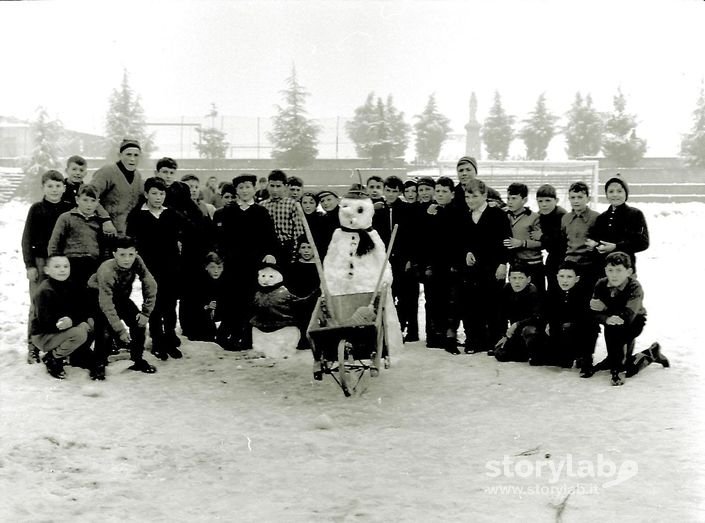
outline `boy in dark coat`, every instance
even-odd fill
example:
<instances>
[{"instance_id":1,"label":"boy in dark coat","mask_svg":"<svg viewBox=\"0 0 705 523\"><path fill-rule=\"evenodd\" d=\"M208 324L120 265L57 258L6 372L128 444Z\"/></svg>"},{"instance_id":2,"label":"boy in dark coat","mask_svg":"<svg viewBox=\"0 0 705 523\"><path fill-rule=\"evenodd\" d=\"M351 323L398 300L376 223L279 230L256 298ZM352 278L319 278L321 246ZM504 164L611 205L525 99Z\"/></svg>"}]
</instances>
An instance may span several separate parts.
<instances>
[{"instance_id":1,"label":"boy in dark coat","mask_svg":"<svg viewBox=\"0 0 705 523\"><path fill-rule=\"evenodd\" d=\"M67 257L56 255L47 257L45 269L47 277L39 286L34 296L35 306L30 326L31 339L33 344L46 354L42 358L50 375L62 380L65 376L63 360L82 346L90 345L94 324L93 318L89 316L85 301L76 298L76 288L69 279L70 271L70 263Z\"/></svg>"},{"instance_id":2,"label":"boy in dark coat","mask_svg":"<svg viewBox=\"0 0 705 523\"><path fill-rule=\"evenodd\" d=\"M418 282L412 275L411 247L415 232L412 228L411 206L400 199L404 184L399 177L393 175L386 178L383 183L383 192L384 198L379 207L375 206L372 226L379 234L386 247L389 246L393 229L397 225L397 233L394 245L389 258L393 276L392 293L396 302L397 310L402 331L406 330L405 342L418 342L418 322L417 318L418 300Z\"/></svg>"},{"instance_id":3,"label":"boy in dark coat","mask_svg":"<svg viewBox=\"0 0 705 523\"><path fill-rule=\"evenodd\" d=\"M176 324L176 305L179 292L179 279L181 275L181 245L184 228L184 220L182 215L163 205L166 193L166 184L159 176L145 180L145 195L146 201L141 208L135 209L128 218L127 225L128 235L135 239L137 250L150 272L158 283L158 290L155 306L150 318L149 325L152 342L152 353L160 359L165 361L169 357L177 359L183 357L178 347L181 343L175 332Z\"/></svg>"},{"instance_id":4,"label":"boy in dark coat","mask_svg":"<svg viewBox=\"0 0 705 523\"><path fill-rule=\"evenodd\" d=\"M548 337L543 352L532 360L532 364L553 365L571 368L574 361L581 370L581 375L590 374L592 366L592 357L599 328L593 317L589 305L590 296L578 282L581 278L576 263L566 261L561 264L556 276L557 287L549 286L544 309L546 324L545 332Z\"/></svg>"},{"instance_id":5,"label":"boy in dark coat","mask_svg":"<svg viewBox=\"0 0 705 523\"><path fill-rule=\"evenodd\" d=\"M460 232L465 260L463 271L463 287L461 305L461 316L466 334L465 353L486 352L493 349L493 345L503 334L507 326L502 326L500 316L500 301L502 288L504 284L509 253L503 243L505 239L511 235L511 228L504 211L496 207L490 207L487 201L488 189L484 182L478 179L472 179L466 186L465 199L470 212L466 224Z\"/></svg>"},{"instance_id":6,"label":"boy in dark coat","mask_svg":"<svg viewBox=\"0 0 705 523\"><path fill-rule=\"evenodd\" d=\"M220 256L214 252L206 254L204 266L193 277L193 285L189 286L189 291L181 301L180 307L182 326L185 330L184 325L188 325L188 334L184 334L191 340L202 341L215 341L216 333L216 322L222 321L222 311L226 292L223 275L224 263Z\"/></svg>"},{"instance_id":7,"label":"boy in dark coat","mask_svg":"<svg viewBox=\"0 0 705 523\"><path fill-rule=\"evenodd\" d=\"M633 354L636 339L642 332L646 322L646 310L643 305L643 289L634 276L631 258L627 253L617 251L607 255L605 269L606 277L597 281L590 303L590 307L599 323L604 325L604 334L607 351L606 363L611 373L611 384L618 386L624 384L623 377L631 377L654 361L665 367L670 367L670 362L661 354L659 343L654 343L646 350L636 355ZM600 370L605 364L598 364L594 370Z\"/></svg>"},{"instance_id":8,"label":"boy in dark coat","mask_svg":"<svg viewBox=\"0 0 705 523\"><path fill-rule=\"evenodd\" d=\"M544 184L538 188L536 196L539 210L539 221L540 229L531 233L529 238L541 241L541 248L547 252L545 271L548 289L557 289L557 283L556 275L565 250L561 234L561 219L567 211L558 205L558 199L555 188L549 184Z\"/></svg>"},{"instance_id":9,"label":"boy in dark coat","mask_svg":"<svg viewBox=\"0 0 705 523\"><path fill-rule=\"evenodd\" d=\"M41 180L43 195L42 200L33 204L29 209L25 223L22 238L22 251L29 287L30 297L34 295L38 286L46 277L44 266L46 261L48 244L55 225L60 215L71 210L75 204L75 200L72 204L61 200L65 189L64 179L60 172L53 170L49 170L43 174ZM31 299L30 304L28 327L28 348L27 363L39 363L39 351L31 343L29 339L29 326L33 313L33 307Z\"/></svg>"},{"instance_id":10,"label":"boy in dark coat","mask_svg":"<svg viewBox=\"0 0 705 523\"><path fill-rule=\"evenodd\" d=\"M527 269L520 265L513 265L509 271L509 281L504 287L502 294L502 302L501 309L503 326L509 325L504 335L495 346L494 355L498 361L510 361L525 362L540 353L541 336L544 331L539 292L532 283Z\"/></svg>"},{"instance_id":11,"label":"boy in dark coat","mask_svg":"<svg viewBox=\"0 0 705 523\"><path fill-rule=\"evenodd\" d=\"M619 174L606 181L605 190L610 207L604 212L598 216L588 234L591 241L590 245L603 256L616 251L628 253L631 261L632 269L636 274L636 253L646 250L649 246L649 235L646 221L641 211L626 204L630 192L627 183Z\"/></svg>"},{"instance_id":12,"label":"boy in dark coat","mask_svg":"<svg viewBox=\"0 0 705 523\"><path fill-rule=\"evenodd\" d=\"M66 188L61 199L74 206L78 193L78 188L81 186L86 175L87 162L82 156L75 155L68 158L65 171L66 176L64 181Z\"/></svg>"},{"instance_id":13,"label":"boy in dark coat","mask_svg":"<svg viewBox=\"0 0 705 523\"><path fill-rule=\"evenodd\" d=\"M95 274L89 281L90 286L98 289L98 297L101 313L96 319L96 345L95 350L97 362L94 379L104 380L107 361L108 347L112 338L116 337L119 343L129 348L133 364L129 369L146 373L153 373L157 370L143 358L146 328L155 305L157 290L157 284L142 259L137 253L135 240L126 236L117 237L114 243L113 258L102 263ZM140 310L130 298L136 277L140 278L143 302Z\"/></svg>"},{"instance_id":14,"label":"boy in dark coat","mask_svg":"<svg viewBox=\"0 0 705 523\"><path fill-rule=\"evenodd\" d=\"M458 240L458 228L463 222L463 212L452 204L454 185L449 177L441 177L436 180L434 192L436 203L429 206L423 218L419 237L426 240L426 244L418 252L419 267L423 275L428 314L426 346L430 348L444 348L453 353L457 353L457 342L454 318L458 315L452 310L457 301L458 287L457 280L463 257L462 246Z\"/></svg>"},{"instance_id":15,"label":"boy in dark coat","mask_svg":"<svg viewBox=\"0 0 705 523\"><path fill-rule=\"evenodd\" d=\"M249 322L256 285L258 268L263 261L275 263L280 250L273 221L267 209L254 203L256 176L249 174L243 174L233 178L233 184L237 193L238 201L234 204L223 208L219 220L215 222L218 248L225 265L226 286L228 290L226 308L218 334L218 343L227 350L250 350L252 345Z\"/></svg>"},{"instance_id":16,"label":"boy in dark coat","mask_svg":"<svg viewBox=\"0 0 705 523\"><path fill-rule=\"evenodd\" d=\"M298 240L298 258L290 267L287 278L289 290L295 295L301 297L317 297L320 293L320 278L314 260L313 249L306 236L302 235ZM310 349L310 345L306 336L306 332L315 306L315 299L310 299L302 303L301 310L297 322L301 335L297 348L299 350L306 350Z\"/></svg>"}]
</instances>

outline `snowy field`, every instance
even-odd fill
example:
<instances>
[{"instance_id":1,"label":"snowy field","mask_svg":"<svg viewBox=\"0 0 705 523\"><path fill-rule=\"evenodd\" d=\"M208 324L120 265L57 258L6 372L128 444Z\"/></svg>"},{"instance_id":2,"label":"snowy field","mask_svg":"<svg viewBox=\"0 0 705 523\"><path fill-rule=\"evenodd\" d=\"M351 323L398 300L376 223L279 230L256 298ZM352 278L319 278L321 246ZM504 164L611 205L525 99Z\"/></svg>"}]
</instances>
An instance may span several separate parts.
<instances>
[{"instance_id":1,"label":"snowy field","mask_svg":"<svg viewBox=\"0 0 705 523\"><path fill-rule=\"evenodd\" d=\"M653 365L621 387L610 387L608 373L580 380L576 369L532 368L526 364L500 363L484 354L454 357L416 342L393 354L393 367L372 380L363 394L346 399L330 378L312 382L310 356L301 352L289 360L245 359L242 354L226 353L212 343L184 343L184 360L154 361L159 371L154 376L127 371L128 360L110 364L105 382L91 383L86 370L68 367L66 381L50 378L43 366L24 363L28 300L19 242L28 205L12 202L0 207L0 521L569 521L705 521L704 335L701 302L705 292L701 271L705 204L637 205L645 212L651 232L652 248L637 257L650 319L637 345L639 351L658 339L673 365L669 370ZM599 342L597 358L604 354L604 344Z\"/></svg>"}]
</instances>

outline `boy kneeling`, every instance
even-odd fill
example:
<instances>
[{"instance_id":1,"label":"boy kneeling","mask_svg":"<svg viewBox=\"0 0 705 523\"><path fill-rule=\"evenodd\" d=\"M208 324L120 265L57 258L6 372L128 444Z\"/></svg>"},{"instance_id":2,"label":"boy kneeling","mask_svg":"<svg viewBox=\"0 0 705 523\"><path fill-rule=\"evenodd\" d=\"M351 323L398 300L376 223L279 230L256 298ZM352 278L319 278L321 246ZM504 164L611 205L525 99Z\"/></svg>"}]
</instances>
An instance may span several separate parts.
<instances>
[{"instance_id":1,"label":"boy kneeling","mask_svg":"<svg viewBox=\"0 0 705 523\"><path fill-rule=\"evenodd\" d=\"M133 364L129 369L146 373L153 373L157 370L143 358L144 346L148 321L155 304L157 289L157 283L136 251L134 238L124 236L116 239L114 245L113 258L102 263L95 275L89 280L89 286L98 288L98 299L101 312L101 323L108 323L99 332L96 343L97 375L94 379L104 379L105 375L104 367L107 363L107 354L111 336L117 337L119 343L128 346ZM141 311L130 298L133 284L138 275L141 281L143 300Z\"/></svg>"},{"instance_id":2,"label":"boy kneeling","mask_svg":"<svg viewBox=\"0 0 705 523\"><path fill-rule=\"evenodd\" d=\"M67 257L55 255L48 258L44 269L48 278L41 283L33 297L34 302L33 313L30 326L31 341L37 348L47 353L42 358L50 375L58 379L65 379L64 359L79 348L89 349L94 325L94 320L88 316L85 302L76 299L76 289L68 279L70 274L70 264Z\"/></svg>"},{"instance_id":3,"label":"boy kneeling","mask_svg":"<svg viewBox=\"0 0 705 523\"><path fill-rule=\"evenodd\" d=\"M595 366L594 370L600 370L606 366L610 368L612 385L624 385L622 376L631 377L654 361L665 367L670 366L668 359L661 354L659 343L654 343L646 350L636 355L632 355L637 337L642 333L646 320L646 310L643 306L643 291L641 285L633 275L632 261L628 254L618 251L607 254L605 269L606 277L602 278L596 283L590 305L599 323L604 325L604 334L607 351L607 360Z\"/></svg>"},{"instance_id":4,"label":"boy kneeling","mask_svg":"<svg viewBox=\"0 0 705 523\"><path fill-rule=\"evenodd\" d=\"M501 302L502 326L509 325L504 336L496 343L494 351L488 351L488 355L494 354L498 361L507 361L526 362L535 357L541 350L543 324L538 290L531 281L531 277L524 266L518 264L510 267L508 281L503 288Z\"/></svg>"}]
</instances>

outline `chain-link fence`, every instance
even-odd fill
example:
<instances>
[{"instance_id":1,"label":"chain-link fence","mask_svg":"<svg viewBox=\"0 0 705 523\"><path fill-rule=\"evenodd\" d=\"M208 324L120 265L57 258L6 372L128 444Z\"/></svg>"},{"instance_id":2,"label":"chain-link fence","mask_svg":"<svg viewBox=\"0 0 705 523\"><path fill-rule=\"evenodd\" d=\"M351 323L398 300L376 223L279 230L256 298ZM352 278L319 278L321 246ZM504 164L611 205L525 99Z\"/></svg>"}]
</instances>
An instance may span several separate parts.
<instances>
[{"instance_id":1,"label":"chain-link fence","mask_svg":"<svg viewBox=\"0 0 705 523\"><path fill-rule=\"evenodd\" d=\"M190 116L182 116L155 118L148 122L148 132L154 133L154 141L157 148L153 156L168 156L180 158L199 158L198 150L195 144L199 143L198 128L214 127L226 133L225 139L229 144L226 156L232 158L265 159L271 157L272 143L268 138L273 126L273 117L256 117L219 115L213 118L205 116L198 117ZM318 158L356 158L355 146L345 133L345 124L352 118L344 117L314 119L320 127L318 138Z\"/></svg>"}]
</instances>

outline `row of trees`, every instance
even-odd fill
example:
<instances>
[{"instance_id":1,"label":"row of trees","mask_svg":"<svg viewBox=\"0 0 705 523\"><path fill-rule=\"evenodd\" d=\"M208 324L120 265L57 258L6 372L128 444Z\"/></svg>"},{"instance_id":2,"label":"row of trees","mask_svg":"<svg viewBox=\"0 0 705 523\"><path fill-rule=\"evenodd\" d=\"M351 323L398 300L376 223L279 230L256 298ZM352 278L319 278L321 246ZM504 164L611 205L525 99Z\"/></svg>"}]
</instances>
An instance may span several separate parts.
<instances>
[{"instance_id":1,"label":"row of trees","mask_svg":"<svg viewBox=\"0 0 705 523\"><path fill-rule=\"evenodd\" d=\"M550 141L561 132L565 137L567 154L570 159L597 155L601 152L620 166L635 165L643 156L647 147L646 141L636 134L637 116L628 112L625 95L618 89L611 114L601 113L594 107L590 94L583 96L579 91L565 117L566 125L558 126L559 118L547 108L545 94L540 95L533 110L517 131L514 126L516 119L503 108L500 94L496 91L493 104L481 128L481 134L489 159L506 161L512 141L518 138L524 142L526 160L545 160ZM435 163L443 143L451 130L449 118L439 112L434 94L430 95L423 111L415 117L413 126L406 123L403 112L397 108L391 95L384 100L371 92L344 127L347 135L355 145L358 156L371 159L373 164L380 165L404 156L413 129L418 163L427 164ZM320 126L308 116L305 106L309 94L298 81L295 68L281 91L284 104L276 106L272 131L267 135L273 145L272 157L285 167L300 167L308 165L317 157ZM149 134L140 98L131 88L125 70L120 87L112 92L106 117L106 158L114 157L123 138L129 136L139 140L146 156L154 149L154 136ZM61 122L49 118L46 109L39 107L32 130L36 143L25 172L35 174L58 166L59 150L57 144L63 130ZM689 166L705 167L705 88L701 85L691 131L683 136L681 154ZM229 146L224 132L216 127L217 107L212 103L210 113L210 126L196 128L199 139L194 145L202 158L225 158Z\"/></svg>"}]
</instances>

